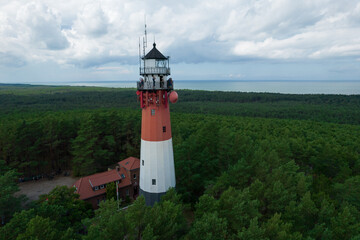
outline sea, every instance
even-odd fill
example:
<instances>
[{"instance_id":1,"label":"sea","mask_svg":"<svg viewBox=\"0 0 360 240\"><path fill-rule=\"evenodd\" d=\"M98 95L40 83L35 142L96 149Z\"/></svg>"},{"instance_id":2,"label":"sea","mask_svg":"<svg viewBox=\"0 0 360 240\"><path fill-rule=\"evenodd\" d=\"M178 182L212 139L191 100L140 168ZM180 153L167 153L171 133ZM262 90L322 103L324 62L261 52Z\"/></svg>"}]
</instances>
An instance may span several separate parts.
<instances>
[{"instance_id":1,"label":"sea","mask_svg":"<svg viewBox=\"0 0 360 240\"><path fill-rule=\"evenodd\" d=\"M251 92L283 93L286 94L331 94L354 95L360 95L360 80L329 81L323 80L312 81L308 80L262 80L176 80L174 82L174 89L187 89L196 90L219 91ZM136 81L89 81L83 82L58 82L56 83L52 82L45 85L59 85L82 86L93 86L117 88L136 88Z\"/></svg>"}]
</instances>

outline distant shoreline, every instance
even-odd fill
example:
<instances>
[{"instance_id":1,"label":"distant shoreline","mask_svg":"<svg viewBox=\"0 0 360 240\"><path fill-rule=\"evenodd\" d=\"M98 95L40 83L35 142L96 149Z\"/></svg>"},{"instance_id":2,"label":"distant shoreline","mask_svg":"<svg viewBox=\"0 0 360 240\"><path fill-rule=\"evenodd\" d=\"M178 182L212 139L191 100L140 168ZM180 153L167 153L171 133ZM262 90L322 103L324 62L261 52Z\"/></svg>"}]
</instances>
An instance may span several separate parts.
<instances>
[{"instance_id":1,"label":"distant shoreline","mask_svg":"<svg viewBox=\"0 0 360 240\"><path fill-rule=\"evenodd\" d=\"M345 80L341 81L337 80L177 80L174 81L175 89L201 90L208 91L241 92L266 93L295 94L313 94L360 95L360 80ZM19 86L38 87L42 86L55 87L96 87L113 88L136 89L136 80L107 81L93 81L79 82L75 81L61 82L53 82L45 83L41 82L21 83L0 83L0 86Z\"/></svg>"}]
</instances>

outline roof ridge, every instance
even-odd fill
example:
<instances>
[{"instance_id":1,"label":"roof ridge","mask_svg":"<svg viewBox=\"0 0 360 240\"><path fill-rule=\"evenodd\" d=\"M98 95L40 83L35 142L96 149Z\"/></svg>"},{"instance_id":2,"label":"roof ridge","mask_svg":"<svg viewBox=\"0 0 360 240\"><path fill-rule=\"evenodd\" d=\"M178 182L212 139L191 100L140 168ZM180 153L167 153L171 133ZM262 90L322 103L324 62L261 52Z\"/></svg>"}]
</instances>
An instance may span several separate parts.
<instances>
[{"instance_id":1,"label":"roof ridge","mask_svg":"<svg viewBox=\"0 0 360 240\"><path fill-rule=\"evenodd\" d=\"M147 54L146 54L144 58L147 59L168 59L156 48L156 44L154 42L153 47Z\"/></svg>"},{"instance_id":2,"label":"roof ridge","mask_svg":"<svg viewBox=\"0 0 360 240\"><path fill-rule=\"evenodd\" d=\"M76 183L74 184L75 188L77 188L76 191L78 191L78 188L79 190L81 185L83 178L82 176L77 182L79 183L78 186L79 187L76 187Z\"/></svg>"},{"instance_id":3,"label":"roof ridge","mask_svg":"<svg viewBox=\"0 0 360 240\"><path fill-rule=\"evenodd\" d=\"M136 159L133 159L132 166L131 164L130 170L132 170L135 163Z\"/></svg>"},{"instance_id":4,"label":"roof ridge","mask_svg":"<svg viewBox=\"0 0 360 240\"><path fill-rule=\"evenodd\" d=\"M112 171L116 169L110 169L112 170L102 171L104 172L95 173L91 175L86 176L90 178L93 177L97 177L97 175L106 175L111 174Z\"/></svg>"}]
</instances>

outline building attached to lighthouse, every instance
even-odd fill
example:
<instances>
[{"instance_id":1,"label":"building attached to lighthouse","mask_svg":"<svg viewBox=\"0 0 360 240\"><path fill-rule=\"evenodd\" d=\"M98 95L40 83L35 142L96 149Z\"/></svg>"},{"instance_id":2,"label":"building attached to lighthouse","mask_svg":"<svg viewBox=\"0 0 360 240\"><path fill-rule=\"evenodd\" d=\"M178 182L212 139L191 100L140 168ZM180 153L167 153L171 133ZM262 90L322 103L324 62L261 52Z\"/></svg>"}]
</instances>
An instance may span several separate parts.
<instances>
[{"instance_id":1,"label":"building attached to lighthouse","mask_svg":"<svg viewBox=\"0 0 360 240\"><path fill-rule=\"evenodd\" d=\"M140 75L142 76L137 84L137 92L139 99L142 112L141 143L140 158L140 195L145 196L146 204L151 206L156 202L160 201L161 196L165 194L168 189L176 186L174 160L171 127L169 105L169 101L173 103L177 101L178 95L173 89L173 83L172 79L167 77L170 75L169 58L164 56L156 47L155 42L152 49L145 55L141 59L142 65L140 65Z\"/></svg>"}]
</instances>

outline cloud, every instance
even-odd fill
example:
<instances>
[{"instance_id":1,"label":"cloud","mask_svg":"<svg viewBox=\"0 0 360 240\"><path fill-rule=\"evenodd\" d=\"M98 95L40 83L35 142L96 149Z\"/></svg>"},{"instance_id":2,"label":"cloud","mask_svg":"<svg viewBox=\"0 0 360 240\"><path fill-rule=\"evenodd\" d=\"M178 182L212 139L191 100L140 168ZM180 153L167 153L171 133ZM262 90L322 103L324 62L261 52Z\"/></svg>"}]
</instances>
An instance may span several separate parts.
<instances>
[{"instance_id":1,"label":"cloud","mask_svg":"<svg viewBox=\"0 0 360 240\"><path fill-rule=\"evenodd\" d=\"M158 48L164 55L170 55L175 63L183 62L188 63L280 60L333 59L341 58L360 59L360 3L356 0L343 2L331 0L307 0L294 2L290 0L259 0L255 1L241 0L224 0L220 2L215 0L153 1L127 0L123 1L107 0L103 1L73 0L67 1L37 0L24 4L23 0L14 0L0 3L0 40L2 44L3 59L10 58L1 62L17 63L17 59L24 64L28 62L52 61L62 65L72 65L84 68L98 66L113 62L120 64L138 64L138 37L143 34L144 14L147 18L149 47L155 35Z\"/></svg>"},{"instance_id":2,"label":"cloud","mask_svg":"<svg viewBox=\"0 0 360 240\"><path fill-rule=\"evenodd\" d=\"M26 5L19 9L16 16L17 24L20 24L22 32L18 34L24 38L21 40L28 41L32 45L38 48L46 48L50 50L59 50L64 49L68 47L69 43L67 39L61 29L61 20L59 16L56 12L49 8L45 5L40 3L35 3L33 2Z\"/></svg>"},{"instance_id":3,"label":"cloud","mask_svg":"<svg viewBox=\"0 0 360 240\"><path fill-rule=\"evenodd\" d=\"M135 57L127 56L123 57L119 56L109 56L107 54L103 54L98 56L94 55L93 54L91 58L87 57L81 58L70 58L65 60L64 64L68 64L76 66L80 68L83 68L98 67L106 64L115 62L119 64L134 64L138 63L138 58L134 56Z\"/></svg>"},{"instance_id":4,"label":"cloud","mask_svg":"<svg viewBox=\"0 0 360 240\"><path fill-rule=\"evenodd\" d=\"M25 65L27 63L21 57L9 52L0 52L0 66L13 67L21 67Z\"/></svg>"},{"instance_id":5,"label":"cloud","mask_svg":"<svg viewBox=\"0 0 360 240\"><path fill-rule=\"evenodd\" d=\"M74 28L72 28L80 34L83 34L89 37L99 37L104 35L107 34L108 30L108 21L107 17L101 7L100 3L92 3L84 6L83 10L78 15L78 17L74 23Z\"/></svg>"}]
</instances>

